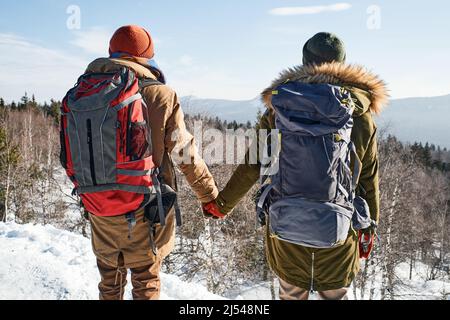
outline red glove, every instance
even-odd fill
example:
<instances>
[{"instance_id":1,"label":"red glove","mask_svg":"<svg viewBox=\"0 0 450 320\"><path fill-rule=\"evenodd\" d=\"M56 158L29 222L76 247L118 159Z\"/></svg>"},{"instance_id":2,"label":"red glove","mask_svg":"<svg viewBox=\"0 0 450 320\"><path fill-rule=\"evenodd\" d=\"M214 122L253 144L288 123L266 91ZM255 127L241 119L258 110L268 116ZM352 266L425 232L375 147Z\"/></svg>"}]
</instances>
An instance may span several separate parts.
<instances>
[{"instance_id":1,"label":"red glove","mask_svg":"<svg viewBox=\"0 0 450 320\"><path fill-rule=\"evenodd\" d=\"M206 217L216 219L222 219L226 217L226 215L220 212L220 210L215 201L212 201L212 202L205 204L203 204L203 212Z\"/></svg>"},{"instance_id":2,"label":"red glove","mask_svg":"<svg viewBox=\"0 0 450 320\"><path fill-rule=\"evenodd\" d=\"M370 255L373 248L375 235L373 233L369 232L365 233L361 231L359 231L359 250L360 258L363 259L368 259Z\"/></svg>"}]
</instances>

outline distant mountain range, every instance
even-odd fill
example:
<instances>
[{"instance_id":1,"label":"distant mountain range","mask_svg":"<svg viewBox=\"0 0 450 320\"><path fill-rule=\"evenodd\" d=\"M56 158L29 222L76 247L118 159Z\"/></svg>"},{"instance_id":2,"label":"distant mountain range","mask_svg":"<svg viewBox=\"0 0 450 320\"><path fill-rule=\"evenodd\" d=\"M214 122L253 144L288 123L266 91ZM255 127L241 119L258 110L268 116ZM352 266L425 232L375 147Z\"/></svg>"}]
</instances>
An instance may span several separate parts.
<instances>
[{"instance_id":1,"label":"distant mountain range","mask_svg":"<svg viewBox=\"0 0 450 320\"><path fill-rule=\"evenodd\" d=\"M392 100L381 116L376 118L379 127L384 129L398 137L401 141L408 142L429 142L450 149L450 95L425 98L412 98ZM215 99L203 99L195 97L183 97L182 100L183 107L187 113L195 114L199 113L229 121L236 121L240 123L244 123L248 121L254 122L258 109L263 110L265 108L259 98L245 101L239 101Z\"/></svg>"},{"instance_id":2,"label":"distant mountain range","mask_svg":"<svg viewBox=\"0 0 450 320\"><path fill-rule=\"evenodd\" d=\"M416 141L425 143L428 142L450 149L450 95L445 96L422 98L412 98L392 100L389 106L383 113L378 121L380 127L385 128L403 141L412 142Z\"/></svg>"},{"instance_id":3,"label":"distant mountain range","mask_svg":"<svg viewBox=\"0 0 450 320\"><path fill-rule=\"evenodd\" d=\"M263 110L265 108L259 98L256 98L252 100L244 100L240 101L217 99L204 99L191 96L181 98L183 109L186 113L195 114L203 114L212 117L218 117L223 120L232 121L236 121L239 123L245 123L248 121L255 122L258 109Z\"/></svg>"}]
</instances>

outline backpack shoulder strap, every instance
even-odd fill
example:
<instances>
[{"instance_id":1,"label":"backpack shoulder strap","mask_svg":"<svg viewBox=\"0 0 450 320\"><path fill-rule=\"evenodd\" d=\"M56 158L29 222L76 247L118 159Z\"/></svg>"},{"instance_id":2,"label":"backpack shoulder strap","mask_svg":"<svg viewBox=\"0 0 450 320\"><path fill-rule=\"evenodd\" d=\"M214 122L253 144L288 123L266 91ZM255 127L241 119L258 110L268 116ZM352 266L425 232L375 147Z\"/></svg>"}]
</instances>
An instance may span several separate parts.
<instances>
[{"instance_id":1,"label":"backpack shoulder strap","mask_svg":"<svg viewBox=\"0 0 450 320\"><path fill-rule=\"evenodd\" d=\"M164 85L164 84L157 80L150 78L139 79L139 92L142 94L143 89L144 89L151 86L160 86ZM146 104L146 102L144 96L142 95L142 98L145 104Z\"/></svg>"}]
</instances>

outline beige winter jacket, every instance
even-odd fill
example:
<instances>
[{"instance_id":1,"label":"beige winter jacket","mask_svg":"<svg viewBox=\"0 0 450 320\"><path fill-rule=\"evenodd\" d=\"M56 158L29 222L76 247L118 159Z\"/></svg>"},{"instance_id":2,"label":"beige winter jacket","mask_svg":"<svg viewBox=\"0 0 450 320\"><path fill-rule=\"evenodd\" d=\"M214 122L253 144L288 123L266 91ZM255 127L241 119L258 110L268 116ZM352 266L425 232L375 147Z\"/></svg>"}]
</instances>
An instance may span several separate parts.
<instances>
[{"instance_id":1,"label":"beige winter jacket","mask_svg":"<svg viewBox=\"0 0 450 320\"><path fill-rule=\"evenodd\" d=\"M195 146L194 137L187 131L182 110L176 93L169 87L165 85L153 85L143 89L142 94L149 110L148 118L151 130L154 162L161 170L161 175L165 183L176 189L174 165L171 154L176 150L180 150L181 159L191 159L186 163L182 163L178 165L200 202L207 203L216 199L219 193L213 178L206 164L199 155ZM120 253L124 254L125 267L137 267L145 264L152 260L145 253L151 256L146 235L142 234L134 235L134 239L140 239L139 243L128 240L127 224L124 217L117 217L113 219L109 217L91 217L91 221L93 233L93 246L97 257L107 264L116 265ZM107 58L100 58L91 63L87 68L87 72L113 72L125 66L134 70L140 79L148 78L157 80L156 71L132 58L111 59ZM172 251L175 232L173 213L168 216L168 225L164 228L158 228L156 240L161 258L165 257ZM148 233L147 228L139 226L134 231L138 233Z\"/></svg>"}]
</instances>

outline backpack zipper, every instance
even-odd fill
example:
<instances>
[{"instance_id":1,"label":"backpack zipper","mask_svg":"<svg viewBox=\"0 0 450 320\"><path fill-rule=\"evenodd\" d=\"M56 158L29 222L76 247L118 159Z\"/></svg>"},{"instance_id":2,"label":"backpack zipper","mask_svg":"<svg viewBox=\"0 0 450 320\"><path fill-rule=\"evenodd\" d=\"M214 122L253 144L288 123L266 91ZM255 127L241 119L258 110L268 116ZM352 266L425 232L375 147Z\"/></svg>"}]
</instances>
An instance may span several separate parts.
<instances>
[{"instance_id":1,"label":"backpack zipper","mask_svg":"<svg viewBox=\"0 0 450 320\"><path fill-rule=\"evenodd\" d=\"M119 152L122 156L123 155L124 147L123 139L119 138L122 136L122 128L121 123L122 122L118 121L116 123L116 128L118 133L119 141Z\"/></svg>"},{"instance_id":2,"label":"backpack zipper","mask_svg":"<svg viewBox=\"0 0 450 320\"><path fill-rule=\"evenodd\" d=\"M134 102L133 104L129 106L126 133L125 156L126 154L127 158L128 156L132 157L131 150L132 130L132 117L134 106ZM135 159L131 159L132 162Z\"/></svg>"},{"instance_id":3,"label":"backpack zipper","mask_svg":"<svg viewBox=\"0 0 450 320\"><path fill-rule=\"evenodd\" d=\"M87 132L89 152L90 166L91 176L92 182L94 186L97 186L97 183L95 169L94 155L93 146L92 124L92 123L91 119L87 119Z\"/></svg>"},{"instance_id":4,"label":"backpack zipper","mask_svg":"<svg viewBox=\"0 0 450 320\"><path fill-rule=\"evenodd\" d=\"M310 291L312 295L314 292L314 270L315 258L315 254L313 251L312 255L312 259L311 272L311 286Z\"/></svg>"}]
</instances>

